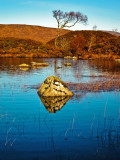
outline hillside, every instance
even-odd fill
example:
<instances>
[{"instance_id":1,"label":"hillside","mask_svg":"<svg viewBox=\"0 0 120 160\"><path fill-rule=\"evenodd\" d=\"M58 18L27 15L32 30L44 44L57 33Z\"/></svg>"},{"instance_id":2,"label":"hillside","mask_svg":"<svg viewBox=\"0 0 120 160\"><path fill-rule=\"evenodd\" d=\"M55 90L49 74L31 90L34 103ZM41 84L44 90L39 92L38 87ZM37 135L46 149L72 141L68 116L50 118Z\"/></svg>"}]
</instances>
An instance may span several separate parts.
<instances>
[{"instance_id":1,"label":"hillside","mask_svg":"<svg viewBox=\"0 0 120 160\"><path fill-rule=\"evenodd\" d=\"M43 44L42 42L36 41L29 39L20 39L12 37L9 37L5 38L0 38L0 57L14 57L25 58L30 57L34 58L43 57L64 57L66 54L67 53L63 50L57 49L53 47Z\"/></svg>"},{"instance_id":2,"label":"hillside","mask_svg":"<svg viewBox=\"0 0 120 160\"><path fill-rule=\"evenodd\" d=\"M81 59L94 59L99 58L104 55L105 58L113 59L118 58L120 58L120 37L115 35L113 32L105 31L74 31L64 30L63 29L62 34L57 40L57 46L55 46L55 38L57 34L57 29L53 28L49 28L37 26L25 25L0 25L0 57L63 57L67 55L69 55L81 57Z\"/></svg>"},{"instance_id":3,"label":"hillside","mask_svg":"<svg viewBox=\"0 0 120 160\"><path fill-rule=\"evenodd\" d=\"M13 24L11 25L6 25L0 24L0 37L3 38L12 37L22 39L29 39L41 42L45 44L47 42L56 37L57 33L57 29L55 28L50 28L38 26L28 25L16 25L18 24L14 25ZM62 34L68 33L70 31L68 30L63 30Z\"/></svg>"},{"instance_id":4,"label":"hillside","mask_svg":"<svg viewBox=\"0 0 120 160\"><path fill-rule=\"evenodd\" d=\"M60 36L57 40L57 47L61 49L64 49L70 52L74 55L83 56L89 56L89 58L93 58L93 54L99 56L103 54L104 55L113 57L113 55L117 55L120 56L120 37L111 34L106 32L100 31L74 31L67 33L64 35ZM47 44L51 45L49 46L54 46L55 42L55 39L54 39L50 41Z\"/></svg>"},{"instance_id":5,"label":"hillside","mask_svg":"<svg viewBox=\"0 0 120 160\"><path fill-rule=\"evenodd\" d=\"M3 24L0 24L0 37L3 38L12 37L22 39L29 39L41 42L45 44L46 43L51 40L55 38L57 34L57 30L56 28L40 27L42 26L28 25L12 24L7 25ZM63 30L61 34L62 35L63 35L69 32L73 32L69 30ZM114 35L116 34L112 31L105 31L103 32L107 32ZM120 33L117 32L116 35L119 36L120 36Z\"/></svg>"},{"instance_id":6,"label":"hillside","mask_svg":"<svg viewBox=\"0 0 120 160\"><path fill-rule=\"evenodd\" d=\"M58 40L59 41L65 39L66 39L67 42L69 39L69 43L70 42L79 35L79 36L83 36L86 40L86 41L90 40L91 36L97 36L97 40L98 38L100 42L101 41L104 39L112 38L116 38L116 36L110 33L107 33L110 31L96 31L86 30L83 30L79 31L71 31L65 34L60 36ZM48 44L52 44L53 46L55 39L53 39L48 42L46 43Z\"/></svg>"}]
</instances>

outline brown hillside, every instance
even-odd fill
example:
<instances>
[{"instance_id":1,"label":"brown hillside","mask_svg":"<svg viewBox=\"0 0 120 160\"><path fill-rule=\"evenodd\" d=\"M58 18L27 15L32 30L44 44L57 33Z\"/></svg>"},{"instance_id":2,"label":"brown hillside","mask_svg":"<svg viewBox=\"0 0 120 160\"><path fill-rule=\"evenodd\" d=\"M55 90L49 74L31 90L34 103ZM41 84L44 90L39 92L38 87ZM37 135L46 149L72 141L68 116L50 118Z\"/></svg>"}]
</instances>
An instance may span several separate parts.
<instances>
[{"instance_id":1,"label":"brown hillside","mask_svg":"<svg viewBox=\"0 0 120 160\"><path fill-rule=\"evenodd\" d=\"M0 37L2 38L11 37L23 39L31 39L37 41L41 41L39 42L45 43L56 37L57 33L57 29L55 28L50 28L38 26L28 25L16 25L18 24L14 25L13 24L9 25L5 25L1 24L0 27ZM62 35L67 33L70 31L68 30L63 30Z\"/></svg>"},{"instance_id":2,"label":"brown hillside","mask_svg":"<svg viewBox=\"0 0 120 160\"><path fill-rule=\"evenodd\" d=\"M120 39L118 36L110 34L111 33L100 31L74 31L70 32L61 36L57 39L57 48L63 49L70 52L74 55L79 56L89 55L89 58L93 58L93 55L100 55L101 57L101 54L109 56L111 56L111 59L113 59L113 55L119 55L120 57ZM55 39L52 40L47 43L51 46L54 46L55 44Z\"/></svg>"},{"instance_id":3,"label":"brown hillside","mask_svg":"<svg viewBox=\"0 0 120 160\"><path fill-rule=\"evenodd\" d=\"M71 31L65 34L60 36L58 39L58 41L62 42L60 41L64 39L65 39L67 43L68 40L70 44L72 40L78 35L84 36L83 37L87 40L85 41L89 41L91 38L91 36L96 35L98 40L99 41L103 41L109 38L119 38L114 35L110 33L108 32L110 31L99 31L85 30L82 30L78 31ZM49 41L48 44L53 45L55 44L55 39L53 39Z\"/></svg>"}]
</instances>

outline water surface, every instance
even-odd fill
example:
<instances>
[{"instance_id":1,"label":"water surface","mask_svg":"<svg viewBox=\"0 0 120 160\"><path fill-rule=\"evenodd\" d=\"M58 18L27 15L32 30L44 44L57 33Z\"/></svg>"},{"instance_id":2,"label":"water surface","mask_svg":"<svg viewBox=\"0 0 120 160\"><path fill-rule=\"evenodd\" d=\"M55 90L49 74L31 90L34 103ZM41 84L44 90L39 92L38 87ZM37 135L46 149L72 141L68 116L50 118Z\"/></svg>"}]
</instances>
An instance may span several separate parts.
<instances>
[{"instance_id":1,"label":"water surface","mask_svg":"<svg viewBox=\"0 0 120 160\"><path fill-rule=\"evenodd\" d=\"M74 82L75 83L96 81L100 79L99 75L114 74L120 74L120 67L119 63L106 61L102 62L76 60L52 59L21 59L1 58L0 61L0 160L21 160L27 159L31 160L48 159L69 159L67 160L80 159L90 160L99 159L120 159L119 149L120 151L120 93L118 92L81 93L77 96L74 88L73 91L75 94L71 99L62 99L59 107L55 110L45 107L38 95L37 90L35 86L39 86L47 77L52 75L57 76L66 83ZM49 63L49 67L34 68L30 68L26 70L20 69L18 65L24 63L31 64L32 61L39 62L45 62ZM64 63L69 62L73 63L71 67L65 67ZM57 69L57 65L62 68Z\"/></svg>"}]
</instances>

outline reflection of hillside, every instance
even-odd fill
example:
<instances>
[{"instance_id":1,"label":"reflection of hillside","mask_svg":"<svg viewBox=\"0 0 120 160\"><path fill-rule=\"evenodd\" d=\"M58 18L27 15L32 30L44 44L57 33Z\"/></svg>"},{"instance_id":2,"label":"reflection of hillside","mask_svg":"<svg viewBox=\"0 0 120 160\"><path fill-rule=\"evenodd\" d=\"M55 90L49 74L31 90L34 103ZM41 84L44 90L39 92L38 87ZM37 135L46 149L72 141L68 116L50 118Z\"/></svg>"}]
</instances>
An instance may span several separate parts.
<instances>
[{"instance_id":1,"label":"reflection of hillside","mask_svg":"<svg viewBox=\"0 0 120 160\"><path fill-rule=\"evenodd\" d=\"M88 60L84 61L80 60L79 61L75 61L74 63L74 67L72 68L73 70L74 77L76 78L76 82L80 80L81 82L81 79L83 83L87 81L84 80L88 80L92 82L93 82L97 80L102 80L100 79L104 77L103 76L109 75L110 76L114 74L119 74L120 72L120 63L119 63L115 61L99 60ZM106 75L104 74L107 73Z\"/></svg>"},{"instance_id":2,"label":"reflection of hillside","mask_svg":"<svg viewBox=\"0 0 120 160\"><path fill-rule=\"evenodd\" d=\"M49 61L51 61L55 68L55 72L59 77L61 70L57 70L57 66L61 66L63 70L65 70L67 69L62 66L64 66L64 62L72 62L72 67L69 69L73 74L76 79L76 80L82 77L85 77L85 72L89 70L89 73L90 71L92 75L94 70L94 72L98 72L96 71L104 72L120 72L120 63L118 63L114 61L95 60L85 61L79 61L81 60L74 61L70 61L72 60L67 61L56 59L50 59ZM43 62L47 62L45 61L47 60L43 58L38 59L28 58L0 58L0 71L6 71L10 74L14 74L23 72L23 68L22 71L19 67L19 65L24 63L30 65L31 67L32 62L39 62L37 63ZM35 69L38 69L36 68L30 67L30 68L26 70L27 73L31 72ZM41 69L43 68L38 68ZM48 59L47 61L48 63Z\"/></svg>"},{"instance_id":3,"label":"reflection of hillside","mask_svg":"<svg viewBox=\"0 0 120 160\"><path fill-rule=\"evenodd\" d=\"M41 63L39 62L44 62L44 60L42 58L38 60L39 59L27 58L0 58L0 69L1 73L3 71L7 71L7 73L12 74L13 74L13 75L17 73L18 74L20 74L24 72L24 71L30 73L28 72L32 72L34 69L38 69L37 67L33 67L32 64L33 61L37 62ZM22 63L30 65L30 68L20 68L19 65L22 64L24 64Z\"/></svg>"},{"instance_id":4,"label":"reflection of hillside","mask_svg":"<svg viewBox=\"0 0 120 160\"><path fill-rule=\"evenodd\" d=\"M67 102L71 97L69 96L65 97L40 97L41 100L45 107L48 111L48 112L52 113L56 113L56 111L60 110Z\"/></svg>"},{"instance_id":5,"label":"reflection of hillside","mask_svg":"<svg viewBox=\"0 0 120 160\"><path fill-rule=\"evenodd\" d=\"M89 61L89 66L93 68L95 68L100 71L105 72L112 73L110 72L114 73L118 72L116 73L120 72L120 63L118 63L115 61L100 60L91 60L93 61Z\"/></svg>"}]
</instances>

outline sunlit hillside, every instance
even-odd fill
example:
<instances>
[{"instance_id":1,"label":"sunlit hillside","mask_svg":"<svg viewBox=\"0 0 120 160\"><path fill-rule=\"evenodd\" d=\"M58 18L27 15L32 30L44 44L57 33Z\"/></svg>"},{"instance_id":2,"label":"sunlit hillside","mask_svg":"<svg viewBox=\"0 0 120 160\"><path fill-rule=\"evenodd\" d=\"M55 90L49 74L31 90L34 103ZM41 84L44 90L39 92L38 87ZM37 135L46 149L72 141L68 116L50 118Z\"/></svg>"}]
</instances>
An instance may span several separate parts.
<instances>
[{"instance_id":1,"label":"sunlit hillside","mask_svg":"<svg viewBox=\"0 0 120 160\"><path fill-rule=\"evenodd\" d=\"M97 31L74 31L67 33L61 36L57 39L57 46L62 49L64 49L70 51L74 55L78 55L82 56L88 54L90 54L89 55L91 59L91 55L96 54L94 55L99 55L103 54L107 56L110 55L120 55L120 37L112 33L113 34L107 33L109 32ZM47 43L52 46L56 45L55 44L55 39L52 40Z\"/></svg>"},{"instance_id":2,"label":"sunlit hillside","mask_svg":"<svg viewBox=\"0 0 120 160\"><path fill-rule=\"evenodd\" d=\"M120 54L120 40L119 33L117 33L110 31L86 31L88 30L78 31L62 30L61 35L56 40L57 34L57 29L37 26L27 25L0 25L0 57L6 57L10 56L15 57L63 57L68 55L77 56L83 56L80 58L85 59L93 58L92 59L100 58L101 55L105 55L105 59L106 58L112 59L119 58ZM57 46L55 46L55 39L56 41Z\"/></svg>"},{"instance_id":3,"label":"sunlit hillside","mask_svg":"<svg viewBox=\"0 0 120 160\"><path fill-rule=\"evenodd\" d=\"M38 26L28 25L5 25L1 24L0 27L0 37L11 37L23 39L31 39L37 41L41 41L39 42L45 43L56 37L57 33L57 29L55 28L50 28ZM62 34L64 34L70 31L68 30L63 30Z\"/></svg>"}]
</instances>

